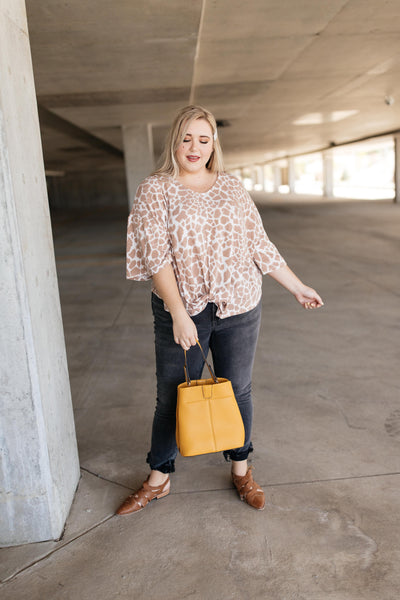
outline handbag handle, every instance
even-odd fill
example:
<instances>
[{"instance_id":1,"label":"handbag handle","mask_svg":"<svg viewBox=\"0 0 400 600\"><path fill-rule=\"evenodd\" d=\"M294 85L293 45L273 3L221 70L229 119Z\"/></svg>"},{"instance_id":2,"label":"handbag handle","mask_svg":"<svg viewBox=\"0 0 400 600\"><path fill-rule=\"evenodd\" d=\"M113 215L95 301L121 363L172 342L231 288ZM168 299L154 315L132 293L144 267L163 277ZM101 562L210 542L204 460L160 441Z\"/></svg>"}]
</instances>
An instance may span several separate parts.
<instances>
[{"instance_id":1,"label":"handbag handle","mask_svg":"<svg viewBox=\"0 0 400 600\"><path fill-rule=\"evenodd\" d=\"M197 340L197 343L201 351L204 361L207 366L212 379L213 379L214 383L218 383L218 379L215 375L214 372L205 355L199 340ZM191 380L189 374L187 363L187 353L185 349L184 352L184 369L186 382L189 387L191 384Z\"/></svg>"}]
</instances>

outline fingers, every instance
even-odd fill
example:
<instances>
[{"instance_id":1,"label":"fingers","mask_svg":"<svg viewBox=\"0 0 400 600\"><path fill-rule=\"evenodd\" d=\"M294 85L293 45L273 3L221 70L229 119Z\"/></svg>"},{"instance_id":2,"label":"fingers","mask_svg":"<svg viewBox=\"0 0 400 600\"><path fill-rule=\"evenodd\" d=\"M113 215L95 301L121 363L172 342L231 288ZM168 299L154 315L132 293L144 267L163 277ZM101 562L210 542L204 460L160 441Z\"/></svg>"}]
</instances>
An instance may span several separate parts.
<instances>
[{"instance_id":1,"label":"fingers","mask_svg":"<svg viewBox=\"0 0 400 600\"><path fill-rule=\"evenodd\" d=\"M324 304L321 297L316 293L315 292L315 297L314 302L316 305L316 307L323 306Z\"/></svg>"},{"instance_id":2,"label":"fingers","mask_svg":"<svg viewBox=\"0 0 400 600\"><path fill-rule=\"evenodd\" d=\"M190 316L186 314L182 317L176 318L173 325L174 339L175 343L181 346L185 351L189 350L192 346L196 345L198 336L196 327Z\"/></svg>"},{"instance_id":3,"label":"fingers","mask_svg":"<svg viewBox=\"0 0 400 600\"><path fill-rule=\"evenodd\" d=\"M188 351L191 347L196 345L197 343L198 335L197 337L197 332L196 330L195 334L189 335L182 335L180 336L178 335L174 337L174 341L179 345L185 350Z\"/></svg>"},{"instance_id":4,"label":"fingers","mask_svg":"<svg viewBox=\"0 0 400 600\"><path fill-rule=\"evenodd\" d=\"M175 342L181 346L184 350L188 351L192 346L196 345L196 342L194 343L189 342L191 341L185 340L179 340L181 341L175 340Z\"/></svg>"},{"instance_id":5,"label":"fingers","mask_svg":"<svg viewBox=\"0 0 400 600\"><path fill-rule=\"evenodd\" d=\"M176 335L175 334L174 339L175 343L181 346L186 351L190 349L190 347L196 344L196 341L193 340L192 336Z\"/></svg>"},{"instance_id":6,"label":"fingers","mask_svg":"<svg viewBox=\"0 0 400 600\"><path fill-rule=\"evenodd\" d=\"M304 303L303 305L306 310L309 310L323 306L324 304L321 299L320 301L317 300L312 300L314 301L309 301Z\"/></svg>"},{"instance_id":7,"label":"fingers","mask_svg":"<svg viewBox=\"0 0 400 600\"><path fill-rule=\"evenodd\" d=\"M323 306L324 304L321 297L319 295L314 289L310 288L306 288L303 292L303 298L304 302L300 301L305 309L308 310L314 309Z\"/></svg>"}]
</instances>

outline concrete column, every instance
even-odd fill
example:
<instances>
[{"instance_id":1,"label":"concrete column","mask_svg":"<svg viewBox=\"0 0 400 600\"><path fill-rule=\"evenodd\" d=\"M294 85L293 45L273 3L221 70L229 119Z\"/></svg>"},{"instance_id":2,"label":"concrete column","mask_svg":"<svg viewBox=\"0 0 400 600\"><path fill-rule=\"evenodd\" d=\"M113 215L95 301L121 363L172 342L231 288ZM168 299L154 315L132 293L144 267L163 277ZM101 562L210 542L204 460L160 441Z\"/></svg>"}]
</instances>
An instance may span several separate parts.
<instances>
[{"instance_id":1,"label":"concrete column","mask_svg":"<svg viewBox=\"0 0 400 600\"><path fill-rule=\"evenodd\" d=\"M333 156L332 151L329 150L323 153L323 195L327 198L332 198L334 195L333 191L334 187L333 164Z\"/></svg>"},{"instance_id":2,"label":"concrete column","mask_svg":"<svg viewBox=\"0 0 400 600\"><path fill-rule=\"evenodd\" d=\"M279 192L279 189L282 183L282 178L281 169L279 165L280 164L274 164L272 165L274 184L274 192Z\"/></svg>"},{"instance_id":3,"label":"concrete column","mask_svg":"<svg viewBox=\"0 0 400 600\"><path fill-rule=\"evenodd\" d=\"M272 192L274 188L273 175L273 171L270 164L268 164L263 166L263 188L265 192Z\"/></svg>"},{"instance_id":4,"label":"concrete column","mask_svg":"<svg viewBox=\"0 0 400 600\"><path fill-rule=\"evenodd\" d=\"M263 188L263 171L261 166L259 165L255 165L252 170L253 185L253 189L257 191L261 191Z\"/></svg>"},{"instance_id":5,"label":"concrete column","mask_svg":"<svg viewBox=\"0 0 400 600\"><path fill-rule=\"evenodd\" d=\"M0 328L0 447L1 451L0 482L0 545L8 546L60 538L79 478L79 467L65 348L49 213L24 0L2 0L0 11L0 149Z\"/></svg>"},{"instance_id":6,"label":"concrete column","mask_svg":"<svg viewBox=\"0 0 400 600\"><path fill-rule=\"evenodd\" d=\"M127 125L123 127L123 138L128 192L129 202L129 208L132 208L137 188L143 179L149 175L154 169L152 130L151 125Z\"/></svg>"},{"instance_id":7,"label":"concrete column","mask_svg":"<svg viewBox=\"0 0 400 600\"><path fill-rule=\"evenodd\" d=\"M289 192L293 194L295 193L295 162L294 158L288 158L288 180Z\"/></svg>"},{"instance_id":8,"label":"concrete column","mask_svg":"<svg viewBox=\"0 0 400 600\"><path fill-rule=\"evenodd\" d=\"M394 202L400 203L400 136L396 135L394 138L395 158L395 171L394 175L395 191Z\"/></svg>"}]
</instances>

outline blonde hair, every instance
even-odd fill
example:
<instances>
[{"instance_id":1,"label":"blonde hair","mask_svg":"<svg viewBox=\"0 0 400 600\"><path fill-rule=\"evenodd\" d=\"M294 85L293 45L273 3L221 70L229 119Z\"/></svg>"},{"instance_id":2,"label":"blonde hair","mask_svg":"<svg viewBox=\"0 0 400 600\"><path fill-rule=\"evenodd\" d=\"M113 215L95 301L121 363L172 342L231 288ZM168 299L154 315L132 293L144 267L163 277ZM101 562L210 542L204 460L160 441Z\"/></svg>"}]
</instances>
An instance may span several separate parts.
<instances>
[{"instance_id":1,"label":"blonde hair","mask_svg":"<svg viewBox=\"0 0 400 600\"><path fill-rule=\"evenodd\" d=\"M206 168L212 172L222 172L224 169L222 151L221 146L218 139L217 126L215 119L211 112L201 106L189 105L179 110L171 127L167 137L163 153L160 160L160 166L155 170L153 174L167 174L171 175L176 179L179 174L179 166L176 159L176 151L183 140L191 123L195 120L199 119L203 119L207 121L212 129L213 137L213 151L207 164Z\"/></svg>"}]
</instances>

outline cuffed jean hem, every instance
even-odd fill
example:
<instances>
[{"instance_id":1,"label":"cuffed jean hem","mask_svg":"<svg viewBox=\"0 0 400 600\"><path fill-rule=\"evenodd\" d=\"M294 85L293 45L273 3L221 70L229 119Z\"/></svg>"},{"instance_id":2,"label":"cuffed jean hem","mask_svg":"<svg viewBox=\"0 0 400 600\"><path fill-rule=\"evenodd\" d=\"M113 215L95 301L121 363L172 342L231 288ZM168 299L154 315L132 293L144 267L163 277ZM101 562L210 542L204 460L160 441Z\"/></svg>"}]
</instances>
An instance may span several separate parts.
<instances>
[{"instance_id":1,"label":"cuffed jean hem","mask_svg":"<svg viewBox=\"0 0 400 600\"><path fill-rule=\"evenodd\" d=\"M172 473L176 472L175 471L175 460L171 459L162 464L158 466L153 465L151 462L151 453L149 452L145 461L149 464L151 469L159 471L165 474Z\"/></svg>"},{"instance_id":2,"label":"cuffed jean hem","mask_svg":"<svg viewBox=\"0 0 400 600\"><path fill-rule=\"evenodd\" d=\"M229 462L232 460L237 461L242 461L247 459L249 454L253 452L254 450L252 442L251 441L249 447L245 450L238 451L234 450L231 450L223 451L223 454L226 461Z\"/></svg>"}]
</instances>

